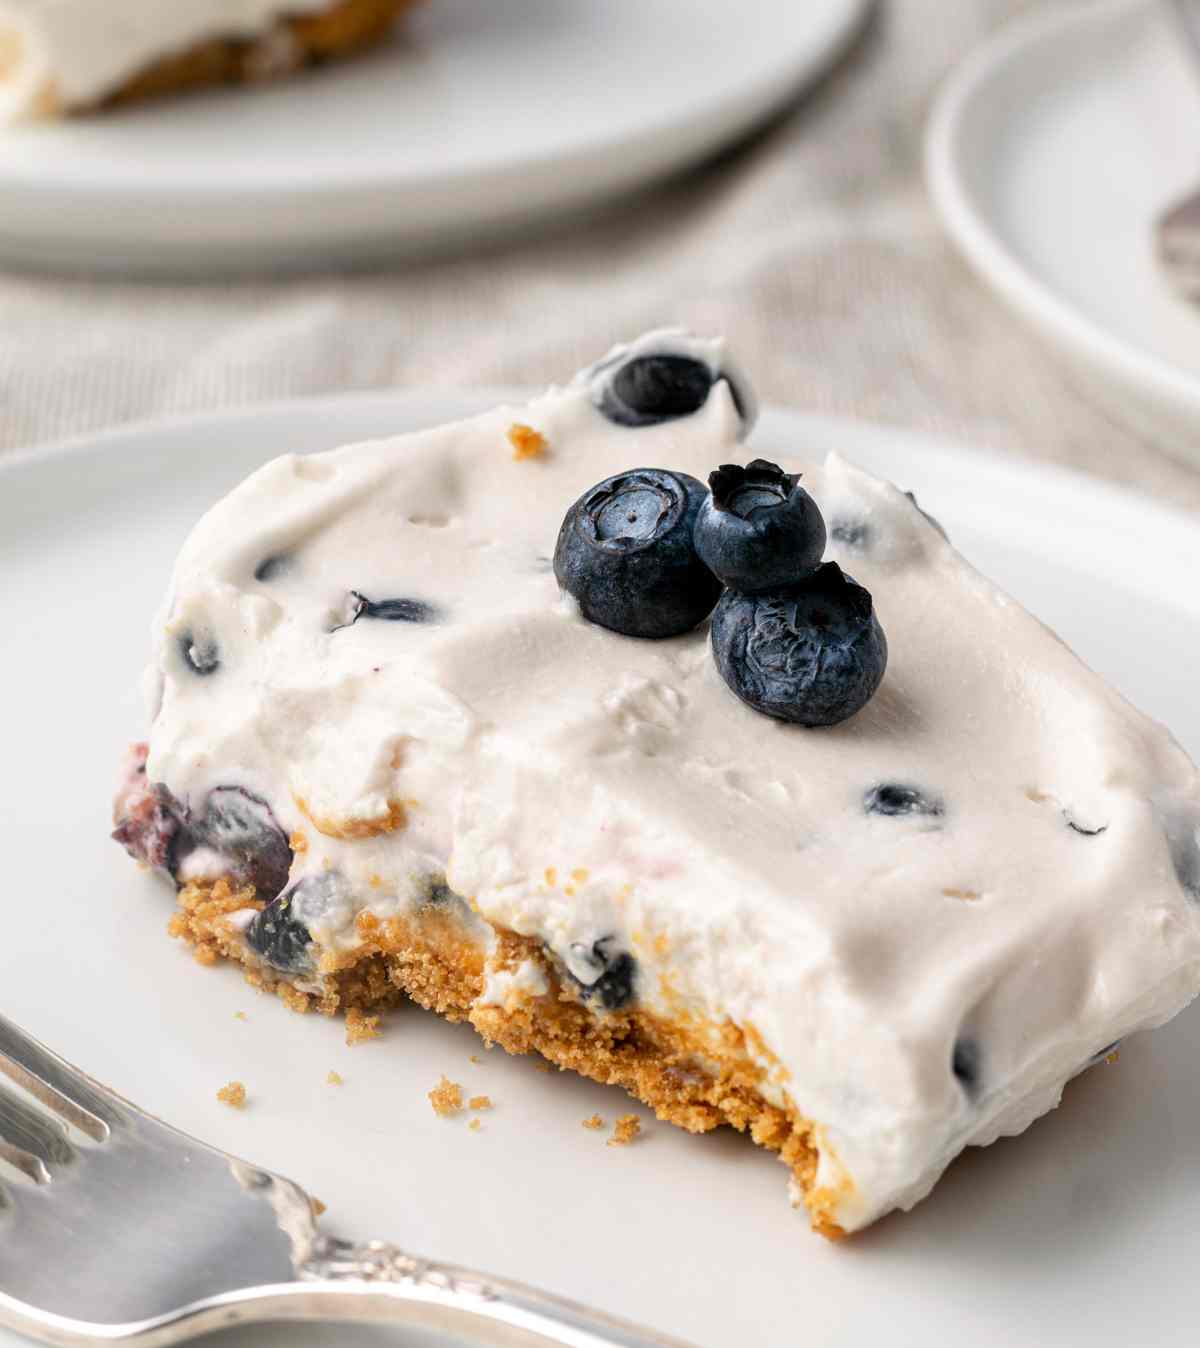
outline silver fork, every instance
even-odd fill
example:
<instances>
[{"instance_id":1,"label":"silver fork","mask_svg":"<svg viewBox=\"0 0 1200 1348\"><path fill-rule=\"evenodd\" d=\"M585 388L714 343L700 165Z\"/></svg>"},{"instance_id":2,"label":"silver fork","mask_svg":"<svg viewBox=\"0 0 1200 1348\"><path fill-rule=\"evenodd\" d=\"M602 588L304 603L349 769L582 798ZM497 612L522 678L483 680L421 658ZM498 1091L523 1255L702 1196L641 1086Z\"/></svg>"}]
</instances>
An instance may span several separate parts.
<instances>
[{"instance_id":1,"label":"silver fork","mask_svg":"<svg viewBox=\"0 0 1200 1348\"><path fill-rule=\"evenodd\" d=\"M1188 298L1200 298L1200 189L1171 206L1159 216L1154 229L1157 257L1164 271L1175 287ZM1200 76L1200 0L1166 0L1188 58L1196 72Z\"/></svg>"},{"instance_id":2,"label":"silver fork","mask_svg":"<svg viewBox=\"0 0 1200 1348\"><path fill-rule=\"evenodd\" d=\"M374 1320L444 1332L462 1340L516 1348L682 1348L687 1345L523 1285L420 1258L383 1242L356 1244L320 1233L308 1195L294 1182L224 1153L152 1117L104 1087L0 1017L0 1070L19 1090L0 1084L0 1197L0 1322L50 1344L173 1344L214 1329L263 1320Z\"/></svg>"}]
</instances>

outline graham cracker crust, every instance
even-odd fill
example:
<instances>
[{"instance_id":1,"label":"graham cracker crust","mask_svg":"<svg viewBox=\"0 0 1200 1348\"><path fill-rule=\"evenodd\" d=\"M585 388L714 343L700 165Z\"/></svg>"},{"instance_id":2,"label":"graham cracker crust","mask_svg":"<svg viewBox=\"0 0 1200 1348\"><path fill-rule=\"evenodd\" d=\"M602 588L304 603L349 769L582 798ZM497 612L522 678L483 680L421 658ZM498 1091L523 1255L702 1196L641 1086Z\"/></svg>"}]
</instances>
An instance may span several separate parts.
<instances>
[{"instance_id":1,"label":"graham cracker crust","mask_svg":"<svg viewBox=\"0 0 1200 1348\"><path fill-rule=\"evenodd\" d=\"M94 103L64 106L53 86L47 87L39 99L39 114L49 116L84 114L133 102L222 85L256 83L290 74L303 68L346 57L382 42L402 12L413 7L419 0L333 0L326 9L307 14L283 14L268 32L250 39L213 38L160 58L140 71L117 90ZM0 46L0 79L3 75L4 48Z\"/></svg>"},{"instance_id":2,"label":"graham cracker crust","mask_svg":"<svg viewBox=\"0 0 1200 1348\"><path fill-rule=\"evenodd\" d=\"M715 1027L670 1020L645 1010L592 1011L562 978L537 941L496 927L496 947L486 968L484 953L452 914L423 909L419 917L380 921L364 911L357 920L360 946L349 956L322 955L317 972L300 986L261 962L228 920L232 911L263 907L250 886L238 890L224 880L190 882L181 889L169 931L190 943L199 962L211 965L223 957L239 962L252 985L277 994L292 1010L346 1015L352 1034L355 1025L409 999L453 1021L468 1021L485 1040L515 1055L537 1053L551 1063L606 1085L619 1086L651 1109L659 1119L698 1134L727 1124L775 1153L787 1165L807 1207L814 1230L834 1240L845 1234L832 1218L838 1194L816 1185L818 1154L815 1125L792 1108L771 1104L759 1090L767 1074L749 1050L757 1036L730 1023ZM483 1003L487 972L515 968L528 959L539 965L550 988L544 996L525 995L503 1006Z\"/></svg>"}]
</instances>

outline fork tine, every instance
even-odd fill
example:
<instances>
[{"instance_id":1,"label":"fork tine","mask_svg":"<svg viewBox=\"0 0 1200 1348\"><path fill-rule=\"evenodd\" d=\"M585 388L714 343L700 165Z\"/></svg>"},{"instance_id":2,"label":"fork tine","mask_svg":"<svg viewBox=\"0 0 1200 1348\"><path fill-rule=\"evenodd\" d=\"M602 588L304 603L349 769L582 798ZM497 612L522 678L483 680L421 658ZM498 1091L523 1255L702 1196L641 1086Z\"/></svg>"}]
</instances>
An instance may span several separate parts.
<instances>
[{"instance_id":1,"label":"fork tine","mask_svg":"<svg viewBox=\"0 0 1200 1348\"><path fill-rule=\"evenodd\" d=\"M0 1016L0 1072L26 1090L48 1108L95 1140L102 1142L108 1138L112 1127L122 1124L124 1117L99 1086L77 1069L37 1042L5 1017Z\"/></svg>"},{"instance_id":2,"label":"fork tine","mask_svg":"<svg viewBox=\"0 0 1200 1348\"><path fill-rule=\"evenodd\" d=\"M38 1184L51 1183L51 1175L46 1165L41 1159L22 1149L0 1139L0 1159L7 1162ZM0 1187L0 1207L6 1206L7 1195Z\"/></svg>"},{"instance_id":3,"label":"fork tine","mask_svg":"<svg viewBox=\"0 0 1200 1348\"><path fill-rule=\"evenodd\" d=\"M0 1087L0 1143L6 1143L12 1150L29 1155L44 1166L69 1162L78 1154L67 1138L64 1123L34 1109L6 1087Z\"/></svg>"}]
</instances>

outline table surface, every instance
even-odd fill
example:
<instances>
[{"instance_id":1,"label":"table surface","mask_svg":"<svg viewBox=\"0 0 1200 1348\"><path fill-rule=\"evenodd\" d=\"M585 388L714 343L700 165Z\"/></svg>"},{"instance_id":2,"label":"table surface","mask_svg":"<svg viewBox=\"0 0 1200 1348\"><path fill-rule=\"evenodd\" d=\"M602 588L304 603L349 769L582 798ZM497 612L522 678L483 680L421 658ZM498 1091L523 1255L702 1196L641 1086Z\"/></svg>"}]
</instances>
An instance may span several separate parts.
<instances>
[{"instance_id":1,"label":"table surface","mask_svg":"<svg viewBox=\"0 0 1200 1348\"><path fill-rule=\"evenodd\" d=\"M927 199L921 176L921 140L926 113L941 78L975 44L1014 14L1036 7L1028 0L886 0L842 64L776 125L719 161L623 203L485 251L362 273L214 284L139 284L0 273L0 453L147 417L184 414L302 395L379 388L445 388L558 381L617 341L668 321L727 335L764 399L808 410L865 418L1091 471L1200 513L1200 474L1165 455L1149 431L1113 422L1076 373L968 272L944 235Z\"/></svg>"}]
</instances>

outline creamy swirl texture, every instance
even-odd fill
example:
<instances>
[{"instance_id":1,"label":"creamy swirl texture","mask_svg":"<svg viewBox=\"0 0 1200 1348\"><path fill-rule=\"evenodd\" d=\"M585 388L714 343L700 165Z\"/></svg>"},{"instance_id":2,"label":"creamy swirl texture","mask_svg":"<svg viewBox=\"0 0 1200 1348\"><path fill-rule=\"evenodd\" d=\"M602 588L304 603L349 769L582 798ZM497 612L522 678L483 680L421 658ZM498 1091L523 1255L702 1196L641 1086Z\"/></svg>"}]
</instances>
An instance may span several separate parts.
<instances>
[{"instance_id":1,"label":"creamy swirl texture","mask_svg":"<svg viewBox=\"0 0 1200 1348\"><path fill-rule=\"evenodd\" d=\"M697 475L749 454L738 443L753 420L753 395L718 343L667 332L641 338L634 351L682 350L720 374L699 411L655 426L618 425L604 412L604 372L629 349L531 402L426 431L267 464L206 514L185 544L154 633L148 775L197 813L217 788L238 788L309 842L293 859L289 885L310 881L301 915L324 947L352 950L362 909L383 917L429 901L431 883L470 898L480 942L497 926L534 938L604 1007L630 997L659 1015L745 1029L765 1070L763 1091L818 1124L821 1183L846 1231L921 1199L959 1149L1019 1131L1057 1102L1064 1083L1124 1035L1169 1019L1200 989L1200 780L1167 731L1132 708L1024 609L973 570L908 495L831 455L821 467L791 462L829 523L829 555L872 594L891 649L884 684L862 712L833 729L809 730L758 716L729 693L713 666L706 627L666 641L633 640L586 623L558 589L549 563L565 508L592 483L624 469L657 465ZM535 969L491 980L487 997L539 996L546 984ZM542 437L511 439L515 423Z\"/></svg>"}]
</instances>

